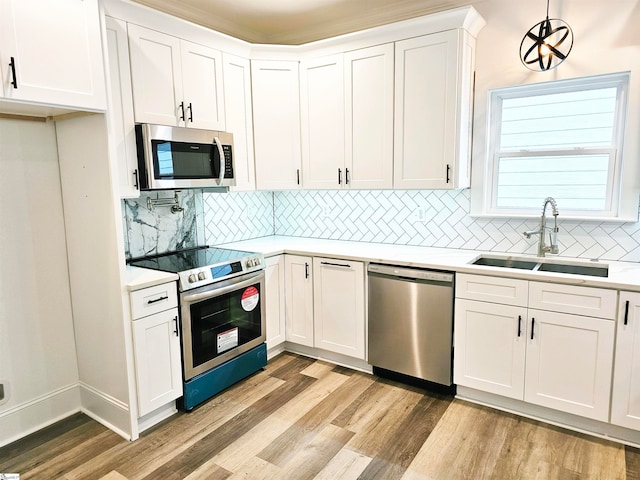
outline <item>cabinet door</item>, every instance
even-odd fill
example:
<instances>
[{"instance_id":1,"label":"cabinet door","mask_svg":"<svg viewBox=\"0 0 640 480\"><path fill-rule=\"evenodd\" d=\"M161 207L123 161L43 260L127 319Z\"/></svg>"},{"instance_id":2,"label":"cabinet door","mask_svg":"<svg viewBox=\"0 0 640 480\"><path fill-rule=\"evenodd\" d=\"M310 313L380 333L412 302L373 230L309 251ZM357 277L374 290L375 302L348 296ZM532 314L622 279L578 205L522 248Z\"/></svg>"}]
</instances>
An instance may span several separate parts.
<instances>
[{"instance_id":1,"label":"cabinet door","mask_svg":"<svg viewBox=\"0 0 640 480\"><path fill-rule=\"evenodd\" d=\"M178 326L178 311L176 307L156 314L133 321L133 334L136 372L138 389L138 416L143 416L181 396L182 392L181 358L180 353L180 340Z\"/></svg>"},{"instance_id":2,"label":"cabinet door","mask_svg":"<svg viewBox=\"0 0 640 480\"><path fill-rule=\"evenodd\" d=\"M251 83L250 64L249 60L224 53L223 59L224 88L226 129L233 134L236 184L231 190L236 191L255 190L255 174L253 132L253 120L251 102Z\"/></svg>"},{"instance_id":3,"label":"cabinet door","mask_svg":"<svg viewBox=\"0 0 640 480\"><path fill-rule=\"evenodd\" d=\"M285 263L283 254L275 257L271 257L266 259L265 283L266 287L266 336L267 348L270 349L284 342L285 338Z\"/></svg>"},{"instance_id":4,"label":"cabinet door","mask_svg":"<svg viewBox=\"0 0 640 480\"><path fill-rule=\"evenodd\" d=\"M110 140L113 144L118 166L118 182L121 198L136 198L140 195L137 179L137 159L134 116L133 115L133 101L132 97L127 28L125 22L106 16L106 33L111 94L111 104L108 115L111 123L111 133Z\"/></svg>"},{"instance_id":5,"label":"cabinet door","mask_svg":"<svg viewBox=\"0 0 640 480\"><path fill-rule=\"evenodd\" d=\"M392 188L393 164L394 48L392 43L344 53L345 107L345 171L345 178L350 188L361 189L377 189Z\"/></svg>"},{"instance_id":6,"label":"cabinet door","mask_svg":"<svg viewBox=\"0 0 640 480\"><path fill-rule=\"evenodd\" d=\"M2 65L4 97L11 99L92 110L106 110L106 96L99 13L97 0L60 0L53 2L37 0L3 0L0 4L0 61ZM17 85L12 85L14 71ZM9 66L12 60L15 67L13 71Z\"/></svg>"},{"instance_id":7,"label":"cabinet door","mask_svg":"<svg viewBox=\"0 0 640 480\"><path fill-rule=\"evenodd\" d=\"M212 130L225 130L225 113L223 79L222 54L220 51L182 40L180 44L182 73L182 81L184 92L183 97L185 113L185 124L189 127Z\"/></svg>"},{"instance_id":8,"label":"cabinet door","mask_svg":"<svg viewBox=\"0 0 640 480\"><path fill-rule=\"evenodd\" d=\"M128 24L129 34L132 83L135 121L139 123L150 123L173 126L184 125L184 111L182 78L181 74L182 70L180 58L180 39L133 24Z\"/></svg>"},{"instance_id":9,"label":"cabinet door","mask_svg":"<svg viewBox=\"0 0 640 480\"><path fill-rule=\"evenodd\" d=\"M290 61L254 61L251 64L254 123L254 139L257 189L267 190L298 189L301 183L299 89L298 62Z\"/></svg>"},{"instance_id":10,"label":"cabinet door","mask_svg":"<svg viewBox=\"0 0 640 480\"><path fill-rule=\"evenodd\" d=\"M454 357L454 383L516 399L523 400L524 390L527 310L523 307L504 305L461 299L456 299L455 304Z\"/></svg>"},{"instance_id":11,"label":"cabinet door","mask_svg":"<svg viewBox=\"0 0 640 480\"><path fill-rule=\"evenodd\" d=\"M313 261L311 257L289 255L285 255L285 291L286 337L287 341L311 347L314 347L313 288Z\"/></svg>"},{"instance_id":12,"label":"cabinet door","mask_svg":"<svg viewBox=\"0 0 640 480\"><path fill-rule=\"evenodd\" d=\"M364 266L362 262L358 262L321 258L314 258L314 317L315 347L361 359L365 359Z\"/></svg>"},{"instance_id":13,"label":"cabinet door","mask_svg":"<svg viewBox=\"0 0 640 480\"><path fill-rule=\"evenodd\" d=\"M301 119L302 131L303 185L306 189L342 188L345 184L346 173L344 169L344 100L343 55L333 56L304 62L300 64L301 87Z\"/></svg>"},{"instance_id":14,"label":"cabinet door","mask_svg":"<svg viewBox=\"0 0 640 480\"><path fill-rule=\"evenodd\" d=\"M527 339L525 401L606 422L609 418L609 414L615 321L529 309L529 317Z\"/></svg>"},{"instance_id":15,"label":"cabinet door","mask_svg":"<svg viewBox=\"0 0 640 480\"><path fill-rule=\"evenodd\" d=\"M611 414L611 423L640 431L640 293L620 292L619 315L617 328L616 351Z\"/></svg>"},{"instance_id":16,"label":"cabinet door","mask_svg":"<svg viewBox=\"0 0 640 480\"><path fill-rule=\"evenodd\" d=\"M458 80L457 75L458 31L452 30L397 42L395 52L395 123L394 146L394 188L452 188L451 175L456 153L456 125Z\"/></svg>"}]
</instances>

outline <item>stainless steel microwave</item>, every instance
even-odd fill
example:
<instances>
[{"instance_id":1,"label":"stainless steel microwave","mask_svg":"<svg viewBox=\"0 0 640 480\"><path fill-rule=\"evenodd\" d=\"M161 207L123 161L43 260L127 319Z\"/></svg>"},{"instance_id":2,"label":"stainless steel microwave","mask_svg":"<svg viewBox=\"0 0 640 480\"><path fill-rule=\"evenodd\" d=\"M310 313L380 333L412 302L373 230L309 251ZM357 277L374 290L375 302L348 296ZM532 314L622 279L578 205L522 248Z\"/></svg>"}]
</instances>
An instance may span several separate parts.
<instances>
[{"instance_id":1,"label":"stainless steel microwave","mask_svg":"<svg viewBox=\"0 0 640 480\"><path fill-rule=\"evenodd\" d=\"M147 124L136 125L136 134L140 190L204 188L233 186L236 184L233 152L233 137L232 133L189 128Z\"/></svg>"}]
</instances>

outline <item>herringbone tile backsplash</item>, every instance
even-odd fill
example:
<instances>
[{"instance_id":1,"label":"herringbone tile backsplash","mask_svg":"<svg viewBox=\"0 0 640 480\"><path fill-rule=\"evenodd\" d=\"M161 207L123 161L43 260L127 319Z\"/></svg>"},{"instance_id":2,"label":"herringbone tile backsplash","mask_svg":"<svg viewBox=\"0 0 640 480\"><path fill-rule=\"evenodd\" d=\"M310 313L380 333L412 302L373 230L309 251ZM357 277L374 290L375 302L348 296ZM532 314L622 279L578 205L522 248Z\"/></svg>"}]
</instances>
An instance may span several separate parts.
<instances>
[{"instance_id":1,"label":"herringbone tile backsplash","mask_svg":"<svg viewBox=\"0 0 640 480\"><path fill-rule=\"evenodd\" d=\"M206 193L196 192L193 200L186 196L187 203L197 213L183 212L177 219L163 209L153 215L140 213L146 208L146 198L125 201L128 253L132 256L151 250L150 245L154 239L162 239L159 250L175 249L170 240L182 245L192 242L212 245L276 234L304 237L422 246L431 246L514 253L535 253L537 238L525 239L521 232L537 228L538 220L471 218L469 191L386 191L305 191ZM563 221L561 204L559 240L561 256L640 262L640 222L619 223Z\"/></svg>"}]
</instances>

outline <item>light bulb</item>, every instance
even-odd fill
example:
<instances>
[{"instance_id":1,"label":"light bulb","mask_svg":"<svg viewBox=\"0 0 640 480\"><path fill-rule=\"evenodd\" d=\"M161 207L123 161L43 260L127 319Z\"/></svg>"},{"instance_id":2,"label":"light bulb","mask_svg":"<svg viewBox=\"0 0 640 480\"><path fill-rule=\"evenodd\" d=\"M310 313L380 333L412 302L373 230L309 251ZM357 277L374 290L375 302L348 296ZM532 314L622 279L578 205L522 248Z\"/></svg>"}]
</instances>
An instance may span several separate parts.
<instances>
[{"instance_id":1,"label":"light bulb","mask_svg":"<svg viewBox=\"0 0 640 480\"><path fill-rule=\"evenodd\" d=\"M539 53L543 56L548 56L551 52L551 50L546 42L543 42L540 47Z\"/></svg>"}]
</instances>

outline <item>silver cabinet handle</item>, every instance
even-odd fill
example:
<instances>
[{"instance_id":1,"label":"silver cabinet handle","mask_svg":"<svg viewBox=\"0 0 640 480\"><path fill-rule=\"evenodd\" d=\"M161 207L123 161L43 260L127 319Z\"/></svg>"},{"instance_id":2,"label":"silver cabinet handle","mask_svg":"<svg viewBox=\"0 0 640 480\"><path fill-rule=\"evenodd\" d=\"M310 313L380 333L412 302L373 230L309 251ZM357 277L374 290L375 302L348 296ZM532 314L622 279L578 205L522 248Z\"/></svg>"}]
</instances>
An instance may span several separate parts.
<instances>
[{"instance_id":1,"label":"silver cabinet handle","mask_svg":"<svg viewBox=\"0 0 640 480\"><path fill-rule=\"evenodd\" d=\"M223 181L225 170L225 158L221 143L219 138L216 136L215 138L214 136L214 141L217 147L219 155L219 162L220 174L217 182L219 186L220 185L221 185Z\"/></svg>"},{"instance_id":2,"label":"silver cabinet handle","mask_svg":"<svg viewBox=\"0 0 640 480\"><path fill-rule=\"evenodd\" d=\"M351 268L351 265L347 264L334 263L328 262L324 262L324 261L320 263L323 265L324 265L340 267L345 268Z\"/></svg>"}]
</instances>

